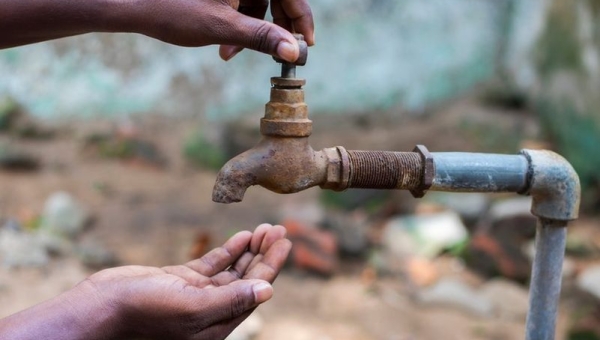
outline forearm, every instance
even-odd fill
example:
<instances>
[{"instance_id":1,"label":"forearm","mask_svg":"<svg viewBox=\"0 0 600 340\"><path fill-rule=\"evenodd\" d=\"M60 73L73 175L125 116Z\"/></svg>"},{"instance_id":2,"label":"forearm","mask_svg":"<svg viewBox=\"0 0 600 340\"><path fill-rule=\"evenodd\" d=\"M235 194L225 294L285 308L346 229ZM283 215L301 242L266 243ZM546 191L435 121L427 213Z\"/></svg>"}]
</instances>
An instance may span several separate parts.
<instances>
[{"instance_id":1,"label":"forearm","mask_svg":"<svg viewBox=\"0 0 600 340\"><path fill-rule=\"evenodd\" d=\"M135 25L136 18L133 14L138 0L5 0L0 0L0 48L6 48L53 39L93 32L129 32Z\"/></svg>"},{"instance_id":2,"label":"forearm","mask_svg":"<svg viewBox=\"0 0 600 340\"><path fill-rule=\"evenodd\" d=\"M113 339L120 337L122 333L119 324L119 319L114 310L91 294L87 294L86 289L79 286L52 299L0 320L0 339L11 340L33 340L37 339L54 340L90 340Z\"/></svg>"}]
</instances>

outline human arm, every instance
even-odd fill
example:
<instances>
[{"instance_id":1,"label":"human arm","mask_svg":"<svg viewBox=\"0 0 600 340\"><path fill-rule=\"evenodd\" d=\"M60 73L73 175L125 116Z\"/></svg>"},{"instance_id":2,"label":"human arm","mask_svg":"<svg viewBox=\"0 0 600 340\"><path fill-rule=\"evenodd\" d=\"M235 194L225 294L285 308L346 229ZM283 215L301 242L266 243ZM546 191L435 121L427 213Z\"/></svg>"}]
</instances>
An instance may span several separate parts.
<instances>
[{"instance_id":1,"label":"human arm","mask_svg":"<svg viewBox=\"0 0 600 340\"><path fill-rule=\"evenodd\" d=\"M157 339L223 339L261 303L271 298L273 292L269 282L273 281L281 269L292 245L284 237L286 230L279 226L260 225L254 233L244 232L236 234L221 247L217 248L201 258L182 265L159 268L152 267L130 266L108 269L93 275L66 293L24 311L0 320L0 338L8 340L35 339L53 340L146 338Z\"/></svg>"},{"instance_id":2,"label":"human arm","mask_svg":"<svg viewBox=\"0 0 600 340\"><path fill-rule=\"evenodd\" d=\"M289 31L301 32L309 45L314 44L314 26L311 11L307 0L271 0L271 9L275 24L263 20L269 4L268 0L26 0L0 0L0 48L5 48L92 32L126 32L143 34L175 45L196 47L217 44L223 45L219 53L223 59L228 60L243 48L248 48L280 57L292 62L298 58L299 46Z\"/></svg>"}]
</instances>

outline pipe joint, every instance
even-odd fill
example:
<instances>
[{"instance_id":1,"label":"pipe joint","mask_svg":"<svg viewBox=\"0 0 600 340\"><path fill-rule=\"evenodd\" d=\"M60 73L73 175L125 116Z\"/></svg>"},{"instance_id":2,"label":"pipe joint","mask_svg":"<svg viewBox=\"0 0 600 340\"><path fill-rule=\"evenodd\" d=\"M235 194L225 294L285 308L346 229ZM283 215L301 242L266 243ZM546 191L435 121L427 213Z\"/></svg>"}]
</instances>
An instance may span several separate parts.
<instances>
[{"instance_id":1,"label":"pipe joint","mask_svg":"<svg viewBox=\"0 0 600 340\"><path fill-rule=\"evenodd\" d=\"M338 147L326 148L322 150L326 160L326 175L325 182L319 186L323 189L327 189L335 191L342 191L348 188L350 169L350 163L348 153L345 148L341 146L336 146Z\"/></svg>"},{"instance_id":2,"label":"pipe joint","mask_svg":"<svg viewBox=\"0 0 600 340\"><path fill-rule=\"evenodd\" d=\"M521 153L529 160L529 168L528 175L529 183L527 194L531 195L533 200L531 211L533 215L547 220L568 221L576 219L578 216L581 192L579 177L569 162L561 156L553 152L545 150L522 150Z\"/></svg>"}]
</instances>

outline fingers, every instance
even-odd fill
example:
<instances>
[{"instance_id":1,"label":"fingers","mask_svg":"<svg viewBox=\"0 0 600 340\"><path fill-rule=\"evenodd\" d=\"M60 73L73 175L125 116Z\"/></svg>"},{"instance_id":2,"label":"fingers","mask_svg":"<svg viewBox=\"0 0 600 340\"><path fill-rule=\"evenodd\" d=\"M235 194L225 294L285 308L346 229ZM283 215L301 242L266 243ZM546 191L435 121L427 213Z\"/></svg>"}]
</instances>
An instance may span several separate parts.
<instances>
[{"instance_id":1,"label":"fingers","mask_svg":"<svg viewBox=\"0 0 600 340\"><path fill-rule=\"evenodd\" d=\"M177 276L181 278L193 286L200 288L204 288L210 286L212 282L211 278L201 274L186 265L177 265L173 266L168 266L161 268L165 273Z\"/></svg>"},{"instance_id":2,"label":"fingers","mask_svg":"<svg viewBox=\"0 0 600 340\"><path fill-rule=\"evenodd\" d=\"M264 19L269 4L268 0L241 0L238 8L238 12L253 18L260 19ZM226 45L221 45L219 49L219 55L223 60L228 61L244 49L240 46Z\"/></svg>"},{"instance_id":3,"label":"fingers","mask_svg":"<svg viewBox=\"0 0 600 340\"><path fill-rule=\"evenodd\" d=\"M270 299L273 294L273 289L270 284L262 280L238 280L227 285L209 289L200 290L198 295L191 299L190 302L196 309L200 308L198 315L202 320L202 324L211 325L236 318L251 310L260 304Z\"/></svg>"},{"instance_id":4,"label":"fingers","mask_svg":"<svg viewBox=\"0 0 600 340\"><path fill-rule=\"evenodd\" d=\"M211 278L211 284L215 286L228 284L245 276L250 269L260 263L264 259L263 255L267 253L270 248L279 240L283 239L286 234L286 229L280 225L273 226L269 224L261 224L255 229L250 242L249 250L245 253L227 270L219 273ZM267 259L268 263L277 263L270 258L276 256L283 256L277 252L272 252ZM252 278L269 280L274 275L270 274L263 277L258 276Z\"/></svg>"},{"instance_id":5,"label":"fingers","mask_svg":"<svg viewBox=\"0 0 600 340\"><path fill-rule=\"evenodd\" d=\"M261 279L269 282L273 282L283 267L291 249L292 245L290 241L286 239L280 239L272 244L268 249L264 255L260 254L255 257L253 261L249 266L247 273L244 275L244 279Z\"/></svg>"},{"instance_id":6,"label":"fingers","mask_svg":"<svg viewBox=\"0 0 600 340\"><path fill-rule=\"evenodd\" d=\"M225 271L221 272L217 274L211 278L208 278L213 286L219 286L228 284L243 277L252 261L256 256L250 252L245 252L236 262L232 267Z\"/></svg>"},{"instance_id":7,"label":"fingers","mask_svg":"<svg viewBox=\"0 0 600 340\"><path fill-rule=\"evenodd\" d=\"M272 244L281 239L285 238L287 232L285 228L279 225L273 226L269 224L260 224L255 230L252 238L250 242L250 251L255 254L265 254Z\"/></svg>"},{"instance_id":8,"label":"fingers","mask_svg":"<svg viewBox=\"0 0 600 340\"><path fill-rule=\"evenodd\" d=\"M251 17L230 8L222 19L223 28L219 33L219 42L234 46L238 46L244 48L248 48L275 56L291 62L295 61L299 55L299 47L297 42L290 32L281 27L263 20ZM232 58L232 48L225 48L224 50L220 50L220 54L223 59Z\"/></svg>"},{"instance_id":9,"label":"fingers","mask_svg":"<svg viewBox=\"0 0 600 340\"><path fill-rule=\"evenodd\" d=\"M269 230L265 236L258 252L261 254L265 254L275 242L281 239L284 239L287 233L287 231L283 226L279 225L275 225Z\"/></svg>"},{"instance_id":10,"label":"fingers","mask_svg":"<svg viewBox=\"0 0 600 340\"><path fill-rule=\"evenodd\" d=\"M249 279L260 279L273 282L282 268L291 248L291 242L284 239L286 232L285 228L279 225L261 224L251 233L246 231L238 233L231 238L222 246L213 250L201 258L187 263L183 266L174 266L162 268L168 273L179 276L196 287L223 286L242 278Z\"/></svg>"},{"instance_id":11,"label":"fingers","mask_svg":"<svg viewBox=\"0 0 600 340\"><path fill-rule=\"evenodd\" d=\"M219 49L219 56L226 61L231 59L245 47L276 56L291 62L295 61L299 55L299 48L297 43L290 32L301 33L309 46L314 45L314 22L312 12L307 0L271 0L271 10L275 26L263 20L268 6L268 0L241 0L237 11L233 10L229 17L229 24L234 26L233 35L226 38L233 41L227 45L222 45Z\"/></svg>"},{"instance_id":12,"label":"fingers","mask_svg":"<svg viewBox=\"0 0 600 340\"><path fill-rule=\"evenodd\" d=\"M228 61L234 57L245 48L239 46L225 45L221 45L219 48L219 55L224 61Z\"/></svg>"},{"instance_id":13,"label":"fingers","mask_svg":"<svg viewBox=\"0 0 600 340\"><path fill-rule=\"evenodd\" d=\"M199 259L197 259L189 262L184 265L205 276L212 276L226 269L231 265L245 252L249 245L253 235L250 231L242 231L233 236L222 246L214 249Z\"/></svg>"},{"instance_id":14,"label":"fingers","mask_svg":"<svg viewBox=\"0 0 600 340\"><path fill-rule=\"evenodd\" d=\"M253 233L253 236L250 242L250 246L249 249L251 253L258 254L260 251L261 245L264 239L267 234L273 227L271 224L266 224L266 223L258 226Z\"/></svg>"},{"instance_id":15,"label":"fingers","mask_svg":"<svg viewBox=\"0 0 600 340\"><path fill-rule=\"evenodd\" d=\"M315 44L314 34L314 22L312 12L308 3L308 0L272 0L271 7L271 11L274 21L274 23L290 31L303 34L305 40L310 47Z\"/></svg>"}]
</instances>

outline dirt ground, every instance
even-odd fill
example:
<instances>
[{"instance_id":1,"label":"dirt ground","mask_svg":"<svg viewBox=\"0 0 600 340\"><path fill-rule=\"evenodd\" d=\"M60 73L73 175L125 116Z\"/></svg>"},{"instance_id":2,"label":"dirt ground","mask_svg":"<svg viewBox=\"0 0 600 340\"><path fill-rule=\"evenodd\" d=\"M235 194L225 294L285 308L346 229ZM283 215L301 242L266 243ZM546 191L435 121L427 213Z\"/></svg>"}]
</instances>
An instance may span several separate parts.
<instances>
[{"instance_id":1,"label":"dirt ground","mask_svg":"<svg viewBox=\"0 0 600 340\"><path fill-rule=\"evenodd\" d=\"M316 200L320 189L312 189L299 194L287 196L276 195L261 188L251 188L242 203L226 205L211 202L211 193L216 174L211 171L195 169L187 165L181 155L182 139L197 123L182 119L168 119L149 116L134 121L139 130L158 144L168 159L168 167L163 170L137 166L116 161L83 156L81 152L81 137L89 131L97 131L111 126L106 122L68 123L70 133L47 142L20 141L18 145L38 155L44 163L42 171L31 174L0 173L0 204L3 216L16 216L27 211L41 211L46 198L56 191L68 191L93 214L96 223L80 237L101 244L116 254L120 263L160 266L187 261L192 243L199 233L205 231L212 235L212 244L216 245L237 230L250 229L263 222L279 222L281 208ZM522 339L524 335L524 320L479 317L447 307L425 307L414 301L403 283L391 278L383 278L368 284L360 277L365 263L356 262L342 266L338 274L328 279L308 275L291 270L285 271L276 282L274 299L257 310L264 324L256 339L262 340L341 339L423 340L430 339ZM312 144L315 149L327 146L341 145L353 149L411 150L416 144L423 144L433 151L489 151L487 141L478 138L486 132L477 125L498 126L499 131L514 133L516 128L524 139L535 138L537 129L534 119L522 113L481 107L474 99L464 99L418 118L354 117L313 117L315 123ZM62 292L91 273L74 258L55 258L47 267L40 269L0 269L0 317L13 313ZM567 318L562 310L557 334L563 334Z\"/></svg>"}]
</instances>

